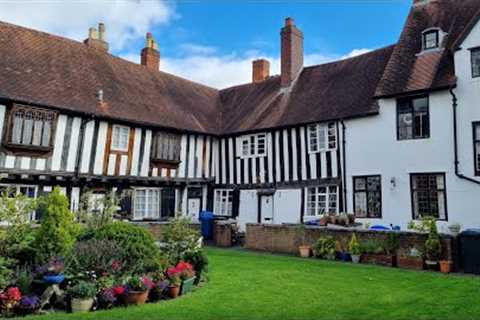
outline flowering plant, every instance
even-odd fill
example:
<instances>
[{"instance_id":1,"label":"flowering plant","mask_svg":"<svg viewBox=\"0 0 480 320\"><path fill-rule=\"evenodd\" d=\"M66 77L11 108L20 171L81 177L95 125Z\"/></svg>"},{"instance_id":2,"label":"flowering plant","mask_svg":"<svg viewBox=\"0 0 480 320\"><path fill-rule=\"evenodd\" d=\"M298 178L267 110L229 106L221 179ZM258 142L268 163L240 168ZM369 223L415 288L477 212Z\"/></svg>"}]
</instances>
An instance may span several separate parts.
<instances>
[{"instance_id":1,"label":"flowering plant","mask_svg":"<svg viewBox=\"0 0 480 320\"><path fill-rule=\"evenodd\" d=\"M105 308L111 307L117 300L117 296L118 296L115 291L115 288L106 288L108 289L103 289L98 296L98 298L99 304ZM122 293L123 295L123 291L122 289ZM119 287L122 288L123 290L123 287Z\"/></svg>"},{"instance_id":2,"label":"flowering plant","mask_svg":"<svg viewBox=\"0 0 480 320\"><path fill-rule=\"evenodd\" d=\"M117 297L123 295L125 292L125 287L123 286L116 286L112 288L113 292L113 294Z\"/></svg>"},{"instance_id":3,"label":"flowering plant","mask_svg":"<svg viewBox=\"0 0 480 320\"><path fill-rule=\"evenodd\" d=\"M126 283L126 289L130 291L146 291L152 288L154 285L150 278L146 276L141 277L137 276L133 276L129 278L128 279Z\"/></svg>"},{"instance_id":4,"label":"flowering plant","mask_svg":"<svg viewBox=\"0 0 480 320\"><path fill-rule=\"evenodd\" d=\"M16 287L12 287L3 292L0 292L0 305L2 309L9 310L13 308L17 305L21 298L21 294L20 290Z\"/></svg>"},{"instance_id":5,"label":"flowering plant","mask_svg":"<svg viewBox=\"0 0 480 320\"><path fill-rule=\"evenodd\" d=\"M191 264L181 261L174 267L171 267L167 269L167 276L170 281L171 286L176 286L180 285L181 281L184 280L194 277L195 273Z\"/></svg>"},{"instance_id":6,"label":"flowering plant","mask_svg":"<svg viewBox=\"0 0 480 320\"><path fill-rule=\"evenodd\" d=\"M38 296L35 295L31 296L22 296L18 303L19 307L26 309L38 309L36 308L40 307L40 300Z\"/></svg>"}]
</instances>

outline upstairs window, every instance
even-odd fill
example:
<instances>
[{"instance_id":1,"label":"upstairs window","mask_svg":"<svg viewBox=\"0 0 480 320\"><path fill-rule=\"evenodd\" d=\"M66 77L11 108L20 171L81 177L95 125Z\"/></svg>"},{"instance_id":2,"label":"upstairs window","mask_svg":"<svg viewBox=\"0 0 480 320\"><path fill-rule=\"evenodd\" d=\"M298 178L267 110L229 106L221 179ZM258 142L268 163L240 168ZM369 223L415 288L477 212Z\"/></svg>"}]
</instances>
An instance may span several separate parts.
<instances>
[{"instance_id":1,"label":"upstairs window","mask_svg":"<svg viewBox=\"0 0 480 320\"><path fill-rule=\"evenodd\" d=\"M471 60L472 74L472 78L475 78L480 77L480 48L473 48L475 49L471 49Z\"/></svg>"},{"instance_id":2,"label":"upstairs window","mask_svg":"<svg viewBox=\"0 0 480 320\"><path fill-rule=\"evenodd\" d=\"M439 31L439 30L434 29L436 30L429 30L424 32L423 35L423 50L427 50L434 49L439 47L440 38Z\"/></svg>"},{"instance_id":3,"label":"upstairs window","mask_svg":"<svg viewBox=\"0 0 480 320\"><path fill-rule=\"evenodd\" d=\"M158 132L155 137L153 145L152 159L156 160L172 162L180 162L181 138L181 136L176 134L162 132Z\"/></svg>"},{"instance_id":4,"label":"upstairs window","mask_svg":"<svg viewBox=\"0 0 480 320\"><path fill-rule=\"evenodd\" d=\"M263 134L256 134L240 137L240 146L241 148L240 153L242 158L259 157L266 156L266 152L267 148L266 143L266 134L262 133Z\"/></svg>"},{"instance_id":5,"label":"upstairs window","mask_svg":"<svg viewBox=\"0 0 480 320\"><path fill-rule=\"evenodd\" d=\"M429 121L429 102L428 97L424 96L422 97L399 99L397 102L397 139L399 140L418 139L429 138L430 134Z\"/></svg>"},{"instance_id":6,"label":"upstairs window","mask_svg":"<svg viewBox=\"0 0 480 320\"><path fill-rule=\"evenodd\" d=\"M324 151L335 150L337 147L336 126L334 122L326 124L316 124L308 126L308 143L309 153L316 153Z\"/></svg>"},{"instance_id":7,"label":"upstairs window","mask_svg":"<svg viewBox=\"0 0 480 320\"><path fill-rule=\"evenodd\" d=\"M124 152L128 151L128 144L129 138L130 128L126 126L114 125L112 129L112 142L111 149L115 151L120 151Z\"/></svg>"},{"instance_id":8,"label":"upstairs window","mask_svg":"<svg viewBox=\"0 0 480 320\"><path fill-rule=\"evenodd\" d=\"M53 142L53 135L56 123L57 113L54 111L32 107L18 105L14 105L11 111L9 121L9 125L7 129L7 144L16 147L24 147L42 149L51 149Z\"/></svg>"}]
</instances>

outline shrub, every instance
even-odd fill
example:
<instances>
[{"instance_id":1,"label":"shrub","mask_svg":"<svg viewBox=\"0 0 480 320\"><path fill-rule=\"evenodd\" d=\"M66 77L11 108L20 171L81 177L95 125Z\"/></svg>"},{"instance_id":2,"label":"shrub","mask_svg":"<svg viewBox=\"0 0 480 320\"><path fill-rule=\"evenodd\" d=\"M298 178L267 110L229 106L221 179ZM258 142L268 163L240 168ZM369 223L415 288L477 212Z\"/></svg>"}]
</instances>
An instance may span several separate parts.
<instances>
[{"instance_id":1,"label":"shrub","mask_svg":"<svg viewBox=\"0 0 480 320\"><path fill-rule=\"evenodd\" d=\"M32 289L31 287L33 280L33 276L31 272L29 270L25 269L20 269L16 272L15 279L15 284L19 289L23 295L28 295L32 293Z\"/></svg>"},{"instance_id":2,"label":"shrub","mask_svg":"<svg viewBox=\"0 0 480 320\"><path fill-rule=\"evenodd\" d=\"M11 268L13 263L4 257L0 256L0 291L4 288L10 283L13 272Z\"/></svg>"},{"instance_id":3,"label":"shrub","mask_svg":"<svg viewBox=\"0 0 480 320\"><path fill-rule=\"evenodd\" d=\"M125 256L125 267L130 273L139 274L144 274L145 272L157 270L160 266L160 262L161 256L160 251L151 233L141 227L133 225L129 223L121 222L115 222L98 229L93 235L96 240L107 240L115 242L118 246L123 248Z\"/></svg>"},{"instance_id":4,"label":"shrub","mask_svg":"<svg viewBox=\"0 0 480 320\"><path fill-rule=\"evenodd\" d=\"M164 229L162 240L167 258L171 265L175 265L184 258L185 255L201 249L200 241L201 237L198 231L194 229L190 226L191 221L186 218L175 218L170 220L169 225Z\"/></svg>"},{"instance_id":5,"label":"shrub","mask_svg":"<svg viewBox=\"0 0 480 320\"><path fill-rule=\"evenodd\" d=\"M92 239L84 241L78 241L75 245L66 261L67 271L72 274L77 274L86 271L94 271L101 274L104 273L117 273L121 272L123 268L127 267L126 260L126 253L124 248L115 241L106 239Z\"/></svg>"},{"instance_id":6,"label":"shrub","mask_svg":"<svg viewBox=\"0 0 480 320\"><path fill-rule=\"evenodd\" d=\"M353 233L351 239L349 243L349 253L352 255L357 255L355 256L361 255L361 249L359 244L355 233Z\"/></svg>"},{"instance_id":7,"label":"shrub","mask_svg":"<svg viewBox=\"0 0 480 320\"><path fill-rule=\"evenodd\" d=\"M81 299L86 298L92 298L96 296L97 290L96 285L93 283L84 281L80 281L75 285L73 286L68 288L67 291L68 295L72 298L77 298Z\"/></svg>"},{"instance_id":8,"label":"shrub","mask_svg":"<svg viewBox=\"0 0 480 320\"><path fill-rule=\"evenodd\" d=\"M79 225L74 220L74 215L68 210L68 199L61 193L59 188L54 188L54 190L48 195L39 199L39 206L43 209L44 215L41 222L41 225L36 235L36 239L35 243L40 259L45 260L54 256L67 256L73 247L80 229Z\"/></svg>"},{"instance_id":9,"label":"shrub","mask_svg":"<svg viewBox=\"0 0 480 320\"><path fill-rule=\"evenodd\" d=\"M441 244L436 225L436 223L431 223L429 226L429 234L427 239L425 242L425 250L426 258L429 260L437 261L440 257L441 251Z\"/></svg>"},{"instance_id":10,"label":"shrub","mask_svg":"<svg viewBox=\"0 0 480 320\"><path fill-rule=\"evenodd\" d=\"M201 250L197 250L195 251L189 252L184 255L184 259L185 261L190 263L193 267L197 276L197 282L201 280L204 275L208 272L208 259L206 254Z\"/></svg>"},{"instance_id":11,"label":"shrub","mask_svg":"<svg viewBox=\"0 0 480 320\"><path fill-rule=\"evenodd\" d=\"M383 254L385 251L383 244L379 241L374 239L369 239L361 243L360 248L361 246L361 252L367 254Z\"/></svg>"},{"instance_id":12,"label":"shrub","mask_svg":"<svg viewBox=\"0 0 480 320\"><path fill-rule=\"evenodd\" d=\"M328 237L322 237L318 239L313 248L314 253L316 257L323 258L328 258L330 259L334 257L335 253L336 242L333 237L326 236Z\"/></svg>"},{"instance_id":13,"label":"shrub","mask_svg":"<svg viewBox=\"0 0 480 320\"><path fill-rule=\"evenodd\" d=\"M395 232L389 232L387 235L387 240L384 248L386 253L390 255L396 255L399 248L400 247L399 234Z\"/></svg>"}]
</instances>

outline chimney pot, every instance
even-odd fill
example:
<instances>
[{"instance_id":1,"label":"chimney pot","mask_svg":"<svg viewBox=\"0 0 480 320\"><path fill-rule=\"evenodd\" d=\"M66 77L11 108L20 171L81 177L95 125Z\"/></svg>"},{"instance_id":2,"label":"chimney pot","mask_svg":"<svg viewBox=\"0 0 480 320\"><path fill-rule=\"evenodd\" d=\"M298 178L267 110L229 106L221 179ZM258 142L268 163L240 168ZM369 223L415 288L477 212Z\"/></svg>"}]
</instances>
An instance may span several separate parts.
<instances>
[{"instance_id":1,"label":"chimney pot","mask_svg":"<svg viewBox=\"0 0 480 320\"><path fill-rule=\"evenodd\" d=\"M259 60L254 60L252 63L252 81L255 83L259 83L268 79L270 75L270 64L268 60L264 59L257 59Z\"/></svg>"},{"instance_id":2,"label":"chimney pot","mask_svg":"<svg viewBox=\"0 0 480 320\"><path fill-rule=\"evenodd\" d=\"M84 44L85 44L90 47L93 48L103 51L108 52L109 46L107 42L106 43L105 32L105 26L103 23L99 23L98 27L98 31L97 33L97 29L93 28L94 27L89 28L88 38L84 40Z\"/></svg>"},{"instance_id":3,"label":"chimney pot","mask_svg":"<svg viewBox=\"0 0 480 320\"><path fill-rule=\"evenodd\" d=\"M285 20L285 26L292 26L294 25L294 21L293 18L289 17L288 16Z\"/></svg>"},{"instance_id":4,"label":"chimney pot","mask_svg":"<svg viewBox=\"0 0 480 320\"><path fill-rule=\"evenodd\" d=\"M303 68L304 49L303 48L303 33L294 24L293 19L289 17L285 21L285 25L281 30L281 84L284 88L290 86L294 80L298 77Z\"/></svg>"},{"instance_id":5,"label":"chimney pot","mask_svg":"<svg viewBox=\"0 0 480 320\"><path fill-rule=\"evenodd\" d=\"M105 41L106 40L105 38L105 34L106 32L104 23L99 23L98 27L99 35L99 40Z\"/></svg>"},{"instance_id":6,"label":"chimney pot","mask_svg":"<svg viewBox=\"0 0 480 320\"><path fill-rule=\"evenodd\" d=\"M141 64L149 69L149 70L158 71L160 66L160 52L151 32L146 33L146 42L145 46L141 52Z\"/></svg>"}]
</instances>

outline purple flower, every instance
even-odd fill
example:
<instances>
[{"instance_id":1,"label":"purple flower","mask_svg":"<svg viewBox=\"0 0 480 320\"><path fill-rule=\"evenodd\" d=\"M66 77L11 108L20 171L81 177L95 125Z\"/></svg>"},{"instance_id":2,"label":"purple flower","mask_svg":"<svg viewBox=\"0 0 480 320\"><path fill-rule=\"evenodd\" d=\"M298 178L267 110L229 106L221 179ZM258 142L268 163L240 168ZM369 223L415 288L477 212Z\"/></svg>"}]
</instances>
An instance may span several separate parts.
<instances>
[{"instance_id":1,"label":"purple flower","mask_svg":"<svg viewBox=\"0 0 480 320\"><path fill-rule=\"evenodd\" d=\"M32 296L24 296L21 298L19 303L21 307L28 308L35 308L39 306L40 302L39 297L34 295Z\"/></svg>"},{"instance_id":2,"label":"purple flower","mask_svg":"<svg viewBox=\"0 0 480 320\"><path fill-rule=\"evenodd\" d=\"M106 289L101 292L99 298L100 299L102 303L109 304L113 304L116 300L116 298L114 290L111 288L107 289Z\"/></svg>"},{"instance_id":3,"label":"purple flower","mask_svg":"<svg viewBox=\"0 0 480 320\"><path fill-rule=\"evenodd\" d=\"M162 281L158 281L156 285L157 289L159 289L161 291L165 290L168 286L169 285L169 281L167 280L160 280Z\"/></svg>"}]
</instances>

